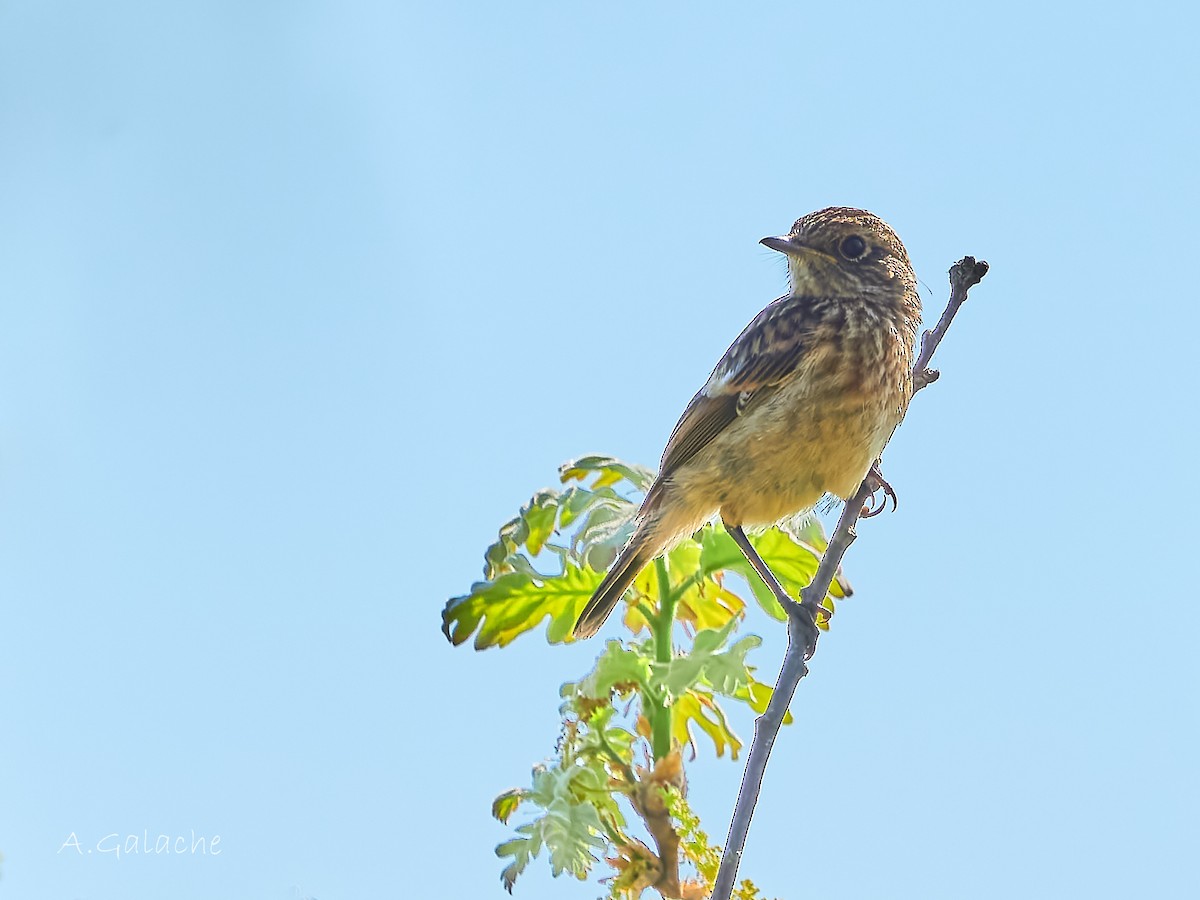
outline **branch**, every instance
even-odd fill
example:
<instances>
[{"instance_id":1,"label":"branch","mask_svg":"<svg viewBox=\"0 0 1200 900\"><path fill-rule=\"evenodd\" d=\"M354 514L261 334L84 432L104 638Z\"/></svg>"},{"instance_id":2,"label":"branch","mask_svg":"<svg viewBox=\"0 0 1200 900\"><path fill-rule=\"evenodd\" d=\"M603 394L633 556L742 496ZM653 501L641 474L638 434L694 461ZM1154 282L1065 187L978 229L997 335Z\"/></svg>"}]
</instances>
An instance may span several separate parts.
<instances>
[{"instance_id":1,"label":"branch","mask_svg":"<svg viewBox=\"0 0 1200 900\"><path fill-rule=\"evenodd\" d=\"M986 261L977 261L968 255L950 268L951 293L947 306L935 327L923 333L919 355L913 369L914 394L938 379L941 373L928 367L932 357L959 309L966 300L970 288L979 283L989 270Z\"/></svg>"},{"instance_id":2,"label":"branch","mask_svg":"<svg viewBox=\"0 0 1200 900\"><path fill-rule=\"evenodd\" d=\"M855 525L873 491L869 474L845 506L813 580L802 592L800 604L788 604L789 642L773 694L766 710L756 721L753 739L726 846L710 900L729 900L771 750L799 682L808 672L805 658L806 638L811 632L807 610L818 609L849 546L856 538ZM938 378L940 373L928 367L933 355L970 290L988 272L988 263L967 256L950 268L951 293L947 306L936 326L922 334L920 351L913 370L914 394Z\"/></svg>"},{"instance_id":3,"label":"branch","mask_svg":"<svg viewBox=\"0 0 1200 900\"><path fill-rule=\"evenodd\" d=\"M652 772L640 770L645 777L639 780L629 796L632 806L645 823L657 846L656 860L660 867L652 886L663 898L679 898L681 894L679 875L680 838L673 825L664 790L667 785L673 787L682 794L686 791L681 755L674 751L656 762Z\"/></svg>"}]
</instances>

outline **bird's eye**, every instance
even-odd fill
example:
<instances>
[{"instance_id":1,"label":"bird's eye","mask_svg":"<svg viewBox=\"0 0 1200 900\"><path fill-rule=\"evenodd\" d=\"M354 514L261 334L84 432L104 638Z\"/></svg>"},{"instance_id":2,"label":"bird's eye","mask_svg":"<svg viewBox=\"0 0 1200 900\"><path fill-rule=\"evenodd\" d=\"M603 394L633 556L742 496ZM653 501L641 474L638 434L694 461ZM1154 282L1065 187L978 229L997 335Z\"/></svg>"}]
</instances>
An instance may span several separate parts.
<instances>
[{"instance_id":1,"label":"bird's eye","mask_svg":"<svg viewBox=\"0 0 1200 900\"><path fill-rule=\"evenodd\" d=\"M842 240L839 246L839 250L842 256L848 260L856 261L862 258L868 250L868 246L865 240L859 235L850 235Z\"/></svg>"}]
</instances>

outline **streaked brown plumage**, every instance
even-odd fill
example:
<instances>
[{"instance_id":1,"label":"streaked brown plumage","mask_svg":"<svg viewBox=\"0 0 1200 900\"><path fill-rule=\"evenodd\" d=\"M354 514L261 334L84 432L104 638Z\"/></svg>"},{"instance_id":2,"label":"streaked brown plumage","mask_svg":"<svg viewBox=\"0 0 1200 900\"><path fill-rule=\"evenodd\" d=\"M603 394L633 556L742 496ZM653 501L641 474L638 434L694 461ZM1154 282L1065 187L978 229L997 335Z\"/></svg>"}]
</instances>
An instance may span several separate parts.
<instances>
[{"instance_id":1,"label":"streaked brown plumage","mask_svg":"<svg viewBox=\"0 0 1200 900\"><path fill-rule=\"evenodd\" d=\"M575 628L575 637L587 638L598 630L641 569L718 514L737 539L742 526L765 526L813 507L827 492L843 499L852 496L902 419L912 394L911 366L921 311L916 279L901 241L888 225L868 211L834 207L799 218L788 236L763 239L762 244L787 254L790 292L764 308L735 340L682 415L666 446L658 475L636 516L634 533L583 611Z\"/></svg>"}]
</instances>

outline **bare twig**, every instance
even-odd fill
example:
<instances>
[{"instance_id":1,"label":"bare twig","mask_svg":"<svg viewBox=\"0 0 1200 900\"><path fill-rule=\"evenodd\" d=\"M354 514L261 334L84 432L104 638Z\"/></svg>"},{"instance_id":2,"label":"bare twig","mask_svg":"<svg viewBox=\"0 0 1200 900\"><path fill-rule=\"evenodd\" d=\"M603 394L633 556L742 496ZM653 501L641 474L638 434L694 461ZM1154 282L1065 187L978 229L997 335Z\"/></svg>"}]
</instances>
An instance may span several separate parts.
<instances>
[{"instance_id":1,"label":"bare twig","mask_svg":"<svg viewBox=\"0 0 1200 900\"><path fill-rule=\"evenodd\" d=\"M815 609L825 597L844 554L856 537L855 525L872 493L869 474L852 499L848 500L812 581L801 593L801 604L789 604L789 642L772 697L765 712L756 720L754 736L722 860L710 900L729 900L771 750L799 682L808 672L805 657L807 635L812 628L803 607ZM920 351L913 371L914 393L936 380L940 373L928 368L932 356L969 291L987 273L988 263L967 256L950 268L951 293L947 306L936 326L922 335Z\"/></svg>"},{"instance_id":2,"label":"bare twig","mask_svg":"<svg viewBox=\"0 0 1200 900\"><path fill-rule=\"evenodd\" d=\"M958 310L966 300L969 290L985 276L988 270L988 264L984 261L976 261L973 257L967 256L950 268L951 293L947 306L935 327L923 333L919 355L913 369L914 387L914 394L940 377L940 373L928 367L934 352L944 336Z\"/></svg>"}]
</instances>

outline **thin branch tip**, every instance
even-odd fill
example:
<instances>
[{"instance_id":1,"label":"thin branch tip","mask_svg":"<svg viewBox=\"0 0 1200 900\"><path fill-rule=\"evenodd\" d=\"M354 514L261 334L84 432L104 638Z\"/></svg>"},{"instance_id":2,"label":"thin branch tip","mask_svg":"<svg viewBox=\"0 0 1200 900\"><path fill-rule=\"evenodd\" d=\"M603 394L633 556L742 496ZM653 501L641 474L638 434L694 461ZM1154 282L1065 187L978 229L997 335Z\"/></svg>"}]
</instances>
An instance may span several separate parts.
<instances>
[{"instance_id":1,"label":"thin branch tip","mask_svg":"<svg viewBox=\"0 0 1200 900\"><path fill-rule=\"evenodd\" d=\"M989 270L988 262L966 256L949 268L949 274L951 289L948 303L939 320L934 327L923 332L920 342L920 351L913 370L914 393L931 384L939 374L928 367L933 355L958 311L965 302L971 288L980 282Z\"/></svg>"},{"instance_id":2,"label":"thin branch tip","mask_svg":"<svg viewBox=\"0 0 1200 900\"><path fill-rule=\"evenodd\" d=\"M965 290L979 283L989 270L989 264L982 260L977 261L973 256L966 256L951 267L950 273L951 285L959 285Z\"/></svg>"}]
</instances>

